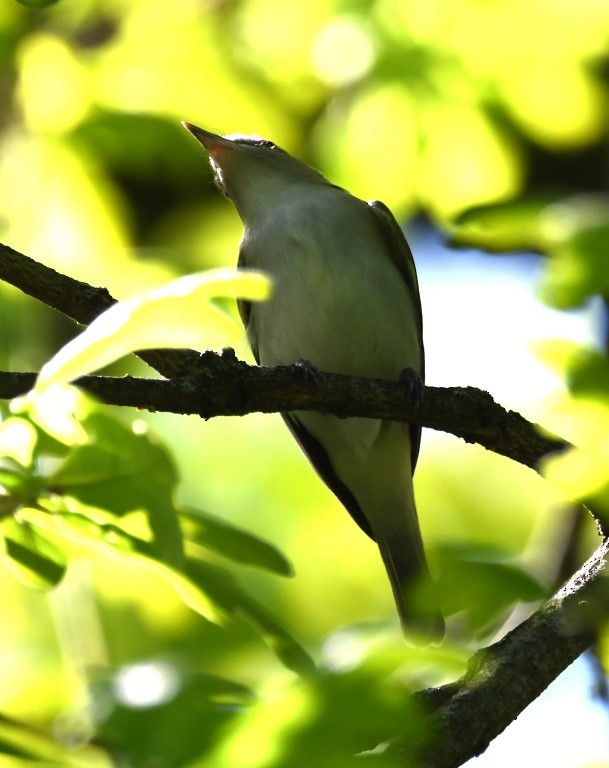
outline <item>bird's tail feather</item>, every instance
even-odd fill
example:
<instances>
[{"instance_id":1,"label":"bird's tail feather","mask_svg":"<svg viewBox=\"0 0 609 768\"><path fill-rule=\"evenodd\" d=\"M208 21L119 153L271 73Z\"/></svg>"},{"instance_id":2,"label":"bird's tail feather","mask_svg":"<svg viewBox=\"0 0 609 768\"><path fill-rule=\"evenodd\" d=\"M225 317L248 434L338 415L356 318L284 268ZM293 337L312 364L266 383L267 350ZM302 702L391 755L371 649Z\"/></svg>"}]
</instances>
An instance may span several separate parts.
<instances>
[{"instance_id":1,"label":"bird's tail feather","mask_svg":"<svg viewBox=\"0 0 609 768\"><path fill-rule=\"evenodd\" d=\"M417 644L440 643L444 636L445 628L434 583L429 570L422 542L415 510L407 510L406 521L402 510L391 510L392 514L383 516L385 520L400 521L400 526L381 526L381 530L374 530L375 536L390 582L403 632L407 639Z\"/></svg>"}]
</instances>

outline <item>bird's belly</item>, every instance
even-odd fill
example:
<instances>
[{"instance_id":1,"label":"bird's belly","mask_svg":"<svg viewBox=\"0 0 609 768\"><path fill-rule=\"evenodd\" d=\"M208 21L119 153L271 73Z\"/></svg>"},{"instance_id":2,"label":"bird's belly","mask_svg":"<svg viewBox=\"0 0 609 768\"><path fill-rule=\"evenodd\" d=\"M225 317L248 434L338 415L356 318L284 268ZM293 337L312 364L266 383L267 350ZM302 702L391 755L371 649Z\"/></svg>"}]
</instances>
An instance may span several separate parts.
<instances>
[{"instance_id":1,"label":"bird's belly","mask_svg":"<svg viewBox=\"0 0 609 768\"><path fill-rule=\"evenodd\" d=\"M270 366L291 364L300 359L308 360L322 370L357 376L395 379L405 366L421 372L421 350L414 306L406 285L389 259L383 254L352 252L339 259L311 248L290 258L288 254L270 261L270 272L275 282L274 295L270 301L253 306L253 329L261 363Z\"/></svg>"},{"instance_id":2,"label":"bird's belly","mask_svg":"<svg viewBox=\"0 0 609 768\"><path fill-rule=\"evenodd\" d=\"M306 221L290 220L290 227L275 220L272 234L258 240L266 247L258 249L255 241L246 243L253 265L268 272L275 282L271 300L252 305L249 328L250 342L257 349L261 365L291 365L298 360L307 360L323 371L368 378L398 379L399 372L408 367L422 374L422 342L418 335L417 309L408 287L389 256L374 227L366 225L366 208L348 211L344 220L328 220L327 209ZM304 427L323 445L340 477L348 484L358 486L360 474L389 434L378 444L383 429L388 429L401 450L392 453L410 457L409 426L401 424L383 428L381 421L361 418L342 419L326 414L305 412L295 414ZM407 462L400 460L401 475Z\"/></svg>"}]
</instances>

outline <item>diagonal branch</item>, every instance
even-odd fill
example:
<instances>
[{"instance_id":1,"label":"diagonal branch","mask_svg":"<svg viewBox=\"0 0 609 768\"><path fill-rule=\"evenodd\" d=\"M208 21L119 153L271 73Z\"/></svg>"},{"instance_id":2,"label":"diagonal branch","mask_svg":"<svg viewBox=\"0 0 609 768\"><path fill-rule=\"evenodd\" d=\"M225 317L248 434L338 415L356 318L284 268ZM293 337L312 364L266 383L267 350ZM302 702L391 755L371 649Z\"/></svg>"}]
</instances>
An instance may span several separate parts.
<instances>
[{"instance_id":1,"label":"diagonal branch","mask_svg":"<svg viewBox=\"0 0 609 768\"><path fill-rule=\"evenodd\" d=\"M560 591L525 621L492 646L479 651L470 660L466 675L458 681L439 688L422 691L416 695L421 705L432 712L427 722L434 737L425 747L413 750L409 744L396 742L389 748L398 763L426 768L456 768L472 757L480 755L495 737L508 727L526 707L542 693L548 685L594 642L600 623L609 617L609 581L607 570L609 543L606 539L593 555Z\"/></svg>"},{"instance_id":2,"label":"diagonal branch","mask_svg":"<svg viewBox=\"0 0 609 768\"><path fill-rule=\"evenodd\" d=\"M0 243L0 279L83 325L87 325L100 314L117 302L105 288L95 287L62 274ZM171 378L188 373L199 358L199 354L191 350L151 350L139 354L140 358L164 376Z\"/></svg>"}]
</instances>

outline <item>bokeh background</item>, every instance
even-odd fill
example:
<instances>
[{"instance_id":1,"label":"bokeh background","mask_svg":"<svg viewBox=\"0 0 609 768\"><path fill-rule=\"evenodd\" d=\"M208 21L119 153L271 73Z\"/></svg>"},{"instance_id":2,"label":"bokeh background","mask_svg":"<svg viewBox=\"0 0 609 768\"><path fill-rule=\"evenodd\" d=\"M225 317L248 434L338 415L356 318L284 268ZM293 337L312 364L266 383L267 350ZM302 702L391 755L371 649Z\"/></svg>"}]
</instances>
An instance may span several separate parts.
<instances>
[{"instance_id":1,"label":"bokeh background","mask_svg":"<svg viewBox=\"0 0 609 768\"><path fill-rule=\"evenodd\" d=\"M58 270L123 298L187 272L235 263L241 228L237 214L216 189L202 151L180 125L182 119L221 133L253 133L270 138L360 197L382 199L405 226L417 260L424 311L429 385L480 385L501 402L567 437L596 439L578 425L567 391L569 367L583 348L597 349L599 367L606 347L607 244L609 232L609 8L605 0L322 0L296 4L270 0L62 0L50 5L0 0L0 235L3 242ZM238 617L222 629L202 618L163 576L133 560L75 546L70 570L53 592L33 591L0 568L0 590L5 617L0 634L0 711L58 737L77 751L117 702L136 715L116 728L129 743L165 722L154 706L173 699L175 669L188 681L200 672L222 674L270 698L293 680L249 623ZM313 473L276 415L203 421L164 414L117 413L117 418L143 420L170 450L179 473L178 502L212 513L272 542L291 559L296 578L283 579L243 567L236 574L327 670L356 664L376 642L397 652L400 642L392 601L377 552ZM594 531L557 487L524 468L445 435L426 433L416 478L418 506L429 553L454 615L446 649L410 659L420 683L431 684L458 674L467 655L518 620L593 550ZM538 702L535 725L495 744L494 767L529 756L531 731L545 742L538 759L555 766L609 765L608 723L601 708L593 709L590 667L584 661L557 692ZM4 284L0 288L0 356L4 370L36 370L76 332L70 322ZM172 743L119 765L282 765L252 747L252 728L266 746L285 737L287 715L272 711L223 741L215 735L213 759L172 754ZM90 668L123 675L108 695L91 711ZM593 725L589 733L559 726L564 713ZM151 375L143 364L129 359L111 370ZM182 688L177 717L197 710ZM81 754L82 765L109 765L102 754ZM302 700L290 699L291 712L301 712ZM250 361L245 340L236 352Z\"/></svg>"}]
</instances>

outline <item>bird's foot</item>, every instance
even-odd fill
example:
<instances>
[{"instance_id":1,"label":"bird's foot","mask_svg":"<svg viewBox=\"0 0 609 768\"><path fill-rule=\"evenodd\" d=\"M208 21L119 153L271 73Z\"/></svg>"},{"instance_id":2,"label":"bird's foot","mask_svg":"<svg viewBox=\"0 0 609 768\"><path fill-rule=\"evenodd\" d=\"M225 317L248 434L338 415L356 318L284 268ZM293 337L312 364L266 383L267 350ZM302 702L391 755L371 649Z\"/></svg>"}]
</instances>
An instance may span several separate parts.
<instances>
[{"instance_id":1,"label":"bird's foot","mask_svg":"<svg viewBox=\"0 0 609 768\"><path fill-rule=\"evenodd\" d=\"M415 403L415 414L418 409L423 398L424 389L424 385L422 380L418 373L409 367L402 370L398 377L398 381L405 386L406 392L408 396L414 399Z\"/></svg>"},{"instance_id":2,"label":"bird's foot","mask_svg":"<svg viewBox=\"0 0 609 768\"><path fill-rule=\"evenodd\" d=\"M322 372L314 364L307 360L299 359L295 363L296 367L302 370L306 381L313 383L319 384L323 377Z\"/></svg>"}]
</instances>

